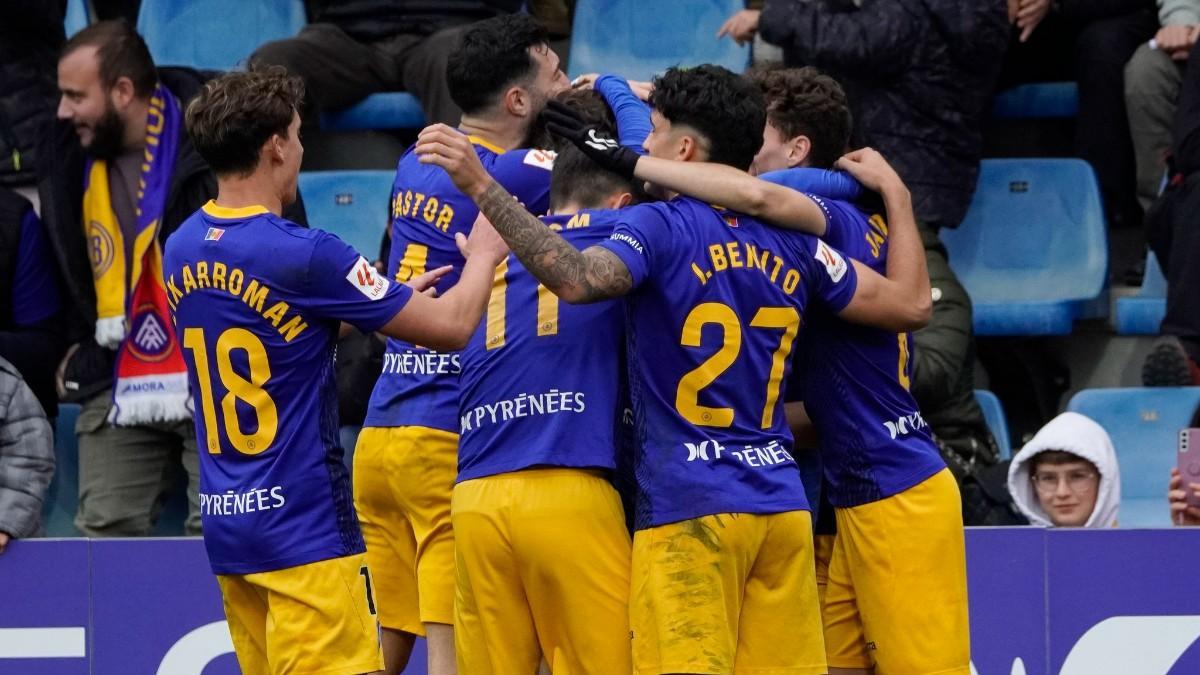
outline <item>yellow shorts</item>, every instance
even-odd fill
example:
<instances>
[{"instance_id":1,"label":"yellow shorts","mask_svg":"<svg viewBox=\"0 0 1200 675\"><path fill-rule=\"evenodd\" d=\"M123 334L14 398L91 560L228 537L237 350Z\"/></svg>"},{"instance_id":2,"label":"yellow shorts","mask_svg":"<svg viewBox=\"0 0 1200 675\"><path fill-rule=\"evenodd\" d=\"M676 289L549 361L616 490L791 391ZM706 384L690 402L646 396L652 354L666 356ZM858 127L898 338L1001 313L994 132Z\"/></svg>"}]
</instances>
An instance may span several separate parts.
<instances>
[{"instance_id":1,"label":"yellow shorts","mask_svg":"<svg viewBox=\"0 0 1200 675\"><path fill-rule=\"evenodd\" d=\"M550 468L519 471L466 481L454 487L452 508L457 562L457 591L455 609L455 637L458 672L474 675L534 674L543 655L552 673L611 675L631 672L628 610L630 543L619 495L608 481L594 473L578 469Z\"/></svg>"},{"instance_id":2,"label":"yellow shorts","mask_svg":"<svg viewBox=\"0 0 1200 675\"><path fill-rule=\"evenodd\" d=\"M876 675L953 673L967 675L970 658L965 546L959 490L949 470L943 470L920 484L892 497L855 507L836 509L837 531L828 574L828 584L823 611L826 644L831 668L875 668Z\"/></svg>"},{"instance_id":3,"label":"yellow shorts","mask_svg":"<svg viewBox=\"0 0 1200 675\"><path fill-rule=\"evenodd\" d=\"M667 673L785 675L815 675L827 672L815 578L811 516L806 510L765 515L717 514L638 531L634 535L630 616L633 638L634 672L640 675Z\"/></svg>"},{"instance_id":4,"label":"yellow shorts","mask_svg":"<svg viewBox=\"0 0 1200 675\"><path fill-rule=\"evenodd\" d=\"M232 640L241 671L247 675L323 675L368 673L384 668L370 574L363 553L273 571L241 575L218 575L218 579Z\"/></svg>"},{"instance_id":5,"label":"yellow shorts","mask_svg":"<svg viewBox=\"0 0 1200 675\"><path fill-rule=\"evenodd\" d=\"M450 514L450 496L456 476L458 435L449 432L423 427L362 428L355 448L353 472L354 500L367 549L367 560L373 571L382 627L424 636L424 623L452 624L453 620L454 578L454 545Z\"/></svg>"}]
</instances>

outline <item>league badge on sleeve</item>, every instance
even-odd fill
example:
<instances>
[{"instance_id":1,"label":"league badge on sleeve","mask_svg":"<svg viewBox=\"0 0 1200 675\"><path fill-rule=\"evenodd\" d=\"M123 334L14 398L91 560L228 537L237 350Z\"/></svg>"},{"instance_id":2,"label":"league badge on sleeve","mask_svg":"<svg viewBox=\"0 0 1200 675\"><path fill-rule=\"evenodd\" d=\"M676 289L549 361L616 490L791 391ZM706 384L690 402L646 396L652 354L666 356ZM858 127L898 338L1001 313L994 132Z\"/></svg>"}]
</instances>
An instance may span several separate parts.
<instances>
[{"instance_id":1,"label":"league badge on sleeve","mask_svg":"<svg viewBox=\"0 0 1200 675\"><path fill-rule=\"evenodd\" d=\"M835 250L828 246L822 241L818 240L814 258L820 262L825 268L831 279L835 282L839 282L845 274L848 266L844 258Z\"/></svg>"},{"instance_id":2,"label":"league badge on sleeve","mask_svg":"<svg viewBox=\"0 0 1200 675\"><path fill-rule=\"evenodd\" d=\"M205 241L220 241L225 232L224 228L210 227L205 236Z\"/></svg>"},{"instance_id":3,"label":"league badge on sleeve","mask_svg":"<svg viewBox=\"0 0 1200 675\"><path fill-rule=\"evenodd\" d=\"M371 264L361 254L346 278L348 282L369 299L374 301L383 298L391 284L384 275L379 274Z\"/></svg>"}]
</instances>

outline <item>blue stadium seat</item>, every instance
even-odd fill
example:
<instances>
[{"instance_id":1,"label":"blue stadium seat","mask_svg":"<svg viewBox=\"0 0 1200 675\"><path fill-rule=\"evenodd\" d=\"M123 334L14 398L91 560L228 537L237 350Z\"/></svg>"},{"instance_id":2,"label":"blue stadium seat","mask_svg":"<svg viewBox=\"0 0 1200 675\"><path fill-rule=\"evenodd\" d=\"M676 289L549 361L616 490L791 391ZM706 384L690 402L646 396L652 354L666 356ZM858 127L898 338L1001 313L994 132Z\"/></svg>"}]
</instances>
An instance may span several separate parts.
<instances>
[{"instance_id":1,"label":"blue stadium seat","mask_svg":"<svg viewBox=\"0 0 1200 675\"><path fill-rule=\"evenodd\" d=\"M309 224L335 234L370 260L374 260L378 254L383 235L387 227L389 203L394 174L389 171L328 171L324 172L302 172L299 177L299 189L304 198Z\"/></svg>"},{"instance_id":2,"label":"blue stadium seat","mask_svg":"<svg viewBox=\"0 0 1200 675\"><path fill-rule=\"evenodd\" d=\"M949 260L974 302L974 328L978 335L1069 335L1074 319L1102 317L1106 312L1103 301L1107 272L1107 246L1104 217L1095 175L1088 163L1077 159L995 159L982 161L978 185L970 209L958 229L944 229L940 234L950 254Z\"/></svg>"},{"instance_id":3,"label":"blue stadium seat","mask_svg":"<svg viewBox=\"0 0 1200 675\"><path fill-rule=\"evenodd\" d=\"M1117 333L1123 335L1157 335L1166 310L1166 281L1161 268L1154 253L1150 252L1147 257L1142 285L1136 295L1116 299L1115 306L1115 325Z\"/></svg>"},{"instance_id":4,"label":"blue stadium seat","mask_svg":"<svg viewBox=\"0 0 1200 675\"><path fill-rule=\"evenodd\" d=\"M686 2L647 2L640 0L579 0L575 7L569 70L572 76L593 72L613 73L630 79L646 80L672 66L716 63L736 72L744 71L749 61L749 50L727 38L717 41L714 36L727 17L745 8L743 0L690 0Z\"/></svg>"},{"instance_id":5,"label":"blue stadium seat","mask_svg":"<svg viewBox=\"0 0 1200 675\"><path fill-rule=\"evenodd\" d=\"M1001 460L1011 459L1012 454L1010 437L1005 413L1001 403L995 394L987 390L975 390L975 399L982 409L986 422L998 445Z\"/></svg>"},{"instance_id":6,"label":"blue stadium seat","mask_svg":"<svg viewBox=\"0 0 1200 675\"><path fill-rule=\"evenodd\" d=\"M321 129L328 131L346 131L380 129L397 129L420 128L426 124L424 112L418 100L413 95L402 92L387 92L370 95L357 104L344 109L321 112Z\"/></svg>"},{"instance_id":7,"label":"blue stadium seat","mask_svg":"<svg viewBox=\"0 0 1200 675\"><path fill-rule=\"evenodd\" d=\"M47 536L56 537L80 536L73 523L78 503L78 448L75 425L80 412L80 405L62 402L59 406L59 413L54 425L56 465L55 474L45 496L43 504L43 522Z\"/></svg>"},{"instance_id":8,"label":"blue stadium seat","mask_svg":"<svg viewBox=\"0 0 1200 675\"><path fill-rule=\"evenodd\" d=\"M157 65L181 65L201 69L230 70L245 62L256 48L266 42L293 36L306 24L306 18L303 0L142 0L136 28L144 38Z\"/></svg>"},{"instance_id":9,"label":"blue stadium seat","mask_svg":"<svg viewBox=\"0 0 1200 675\"><path fill-rule=\"evenodd\" d=\"M998 93L993 102L993 117L1001 119L1072 118L1078 114L1078 89L1075 82L1054 82L1021 85Z\"/></svg>"},{"instance_id":10,"label":"blue stadium seat","mask_svg":"<svg viewBox=\"0 0 1200 675\"><path fill-rule=\"evenodd\" d=\"M1180 388L1120 388L1083 390L1072 397L1067 406L1068 410L1086 415L1102 425L1112 438L1120 466L1122 498L1118 522L1125 527L1167 527L1171 525L1166 497L1170 470L1176 463L1178 431L1187 427L1200 401L1200 387Z\"/></svg>"},{"instance_id":11,"label":"blue stadium seat","mask_svg":"<svg viewBox=\"0 0 1200 675\"><path fill-rule=\"evenodd\" d=\"M68 39L90 24L88 0L68 0L64 22L65 35Z\"/></svg>"}]
</instances>

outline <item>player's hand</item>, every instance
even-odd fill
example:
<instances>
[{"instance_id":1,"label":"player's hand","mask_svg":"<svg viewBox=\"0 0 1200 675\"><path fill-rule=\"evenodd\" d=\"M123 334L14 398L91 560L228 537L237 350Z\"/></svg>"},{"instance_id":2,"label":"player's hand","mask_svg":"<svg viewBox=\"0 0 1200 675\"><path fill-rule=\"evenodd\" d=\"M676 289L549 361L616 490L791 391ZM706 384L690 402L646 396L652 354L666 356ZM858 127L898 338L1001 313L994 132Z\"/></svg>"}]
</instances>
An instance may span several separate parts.
<instances>
[{"instance_id":1,"label":"player's hand","mask_svg":"<svg viewBox=\"0 0 1200 675\"><path fill-rule=\"evenodd\" d=\"M724 23L716 34L717 40L728 34L737 44L742 45L752 41L758 29L761 14L760 10L747 10L738 11Z\"/></svg>"},{"instance_id":2,"label":"player's hand","mask_svg":"<svg viewBox=\"0 0 1200 675\"><path fill-rule=\"evenodd\" d=\"M1179 526L1195 526L1200 525L1200 508L1188 505L1187 500L1187 492L1189 488L1195 496L1200 496L1200 483L1192 483L1185 489L1182 476L1177 468L1172 468L1167 496L1170 507L1172 523Z\"/></svg>"},{"instance_id":3,"label":"player's hand","mask_svg":"<svg viewBox=\"0 0 1200 675\"><path fill-rule=\"evenodd\" d=\"M597 79L600 77L600 73L588 73L576 77L571 83L572 89L589 90L593 88Z\"/></svg>"},{"instance_id":4,"label":"player's hand","mask_svg":"<svg viewBox=\"0 0 1200 675\"><path fill-rule=\"evenodd\" d=\"M0 554L4 553L8 544L10 540L10 535L4 532L0 532Z\"/></svg>"},{"instance_id":5,"label":"player's hand","mask_svg":"<svg viewBox=\"0 0 1200 675\"><path fill-rule=\"evenodd\" d=\"M508 256L509 248L491 223L484 215L480 214L475 220L469 237L464 236L461 232L456 233L455 240L462 255L468 259L476 255L482 255L492 260L492 265L497 265Z\"/></svg>"},{"instance_id":6,"label":"player's hand","mask_svg":"<svg viewBox=\"0 0 1200 675\"><path fill-rule=\"evenodd\" d=\"M905 187L903 182L895 171L880 153L868 147L853 151L838 159L835 163L835 168L843 170L850 174L868 189L882 194L886 191Z\"/></svg>"},{"instance_id":7,"label":"player's hand","mask_svg":"<svg viewBox=\"0 0 1200 675\"><path fill-rule=\"evenodd\" d=\"M587 124L572 108L554 100L550 100L543 113L547 129L552 133L568 140L590 158L602 167L628 179L633 178L639 156L636 152L624 147L615 139L595 126Z\"/></svg>"},{"instance_id":8,"label":"player's hand","mask_svg":"<svg viewBox=\"0 0 1200 675\"><path fill-rule=\"evenodd\" d=\"M645 102L649 100L651 94L654 88L652 82L629 80L627 82L634 94L641 100Z\"/></svg>"},{"instance_id":9,"label":"player's hand","mask_svg":"<svg viewBox=\"0 0 1200 675\"><path fill-rule=\"evenodd\" d=\"M411 278L405 284L414 290L430 297L437 297L437 292L435 286L441 279L453 269L453 265L447 265L431 270Z\"/></svg>"},{"instance_id":10,"label":"player's hand","mask_svg":"<svg viewBox=\"0 0 1200 675\"><path fill-rule=\"evenodd\" d=\"M457 188L468 196L477 195L487 187L492 179L482 165L472 143L466 135L444 124L429 125L418 134L415 150L419 162L439 166L447 172Z\"/></svg>"},{"instance_id":11,"label":"player's hand","mask_svg":"<svg viewBox=\"0 0 1200 675\"><path fill-rule=\"evenodd\" d=\"M1026 42L1034 30L1047 15L1051 7L1051 0L1019 0L1016 16L1016 24L1021 30L1019 42Z\"/></svg>"}]
</instances>

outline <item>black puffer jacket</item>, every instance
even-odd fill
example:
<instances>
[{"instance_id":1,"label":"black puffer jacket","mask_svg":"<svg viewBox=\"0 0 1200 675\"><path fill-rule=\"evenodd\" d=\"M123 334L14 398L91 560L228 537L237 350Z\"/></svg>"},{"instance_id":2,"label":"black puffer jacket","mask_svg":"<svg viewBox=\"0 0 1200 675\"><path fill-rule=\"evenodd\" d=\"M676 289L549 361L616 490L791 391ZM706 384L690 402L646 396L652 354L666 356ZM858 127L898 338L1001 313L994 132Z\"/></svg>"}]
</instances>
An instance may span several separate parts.
<instances>
[{"instance_id":1,"label":"black puffer jacket","mask_svg":"<svg viewBox=\"0 0 1200 675\"><path fill-rule=\"evenodd\" d=\"M64 41L63 20L65 0L4 0L0 5L0 184L9 185L32 184L36 177L36 165L44 151L40 148L42 128L53 118L57 93L56 68L58 52Z\"/></svg>"},{"instance_id":2,"label":"black puffer jacket","mask_svg":"<svg viewBox=\"0 0 1200 675\"><path fill-rule=\"evenodd\" d=\"M96 299L93 275L87 255L87 246L82 225L82 206L85 154L70 123L55 122L51 131L54 151L39 166L39 191L42 208L42 217L63 281L64 324L61 330L68 344L80 343L80 350L73 356L67 372L68 378L78 384L80 394L103 388L111 378L113 352L95 345L94 336L96 317ZM195 150L185 132L181 138L159 231L159 240L162 244L186 219L217 194L217 181L208 166ZM219 74L180 67L159 68L159 80L185 105L197 94L208 79ZM308 225L300 198L283 212L284 217L302 225Z\"/></svg>"},{"instance_id":3,"label":"black puffer jacket","mask_svg":"<svg viewBox=\"0 0 1200 675\"><path fill-rule=\"evenodd\" d=\"M854 115L855 145L871 145L885 155L911 189L917 218L927 223L953 227L961 222L974 192L982 146L982 120L992 95L1010 34L1005 0L864 0L860 9L823 1L766 0L758 27L764 40L782 46L788 65L813 65L836 77L847 91Z\"/></svg>"},{"instance_id":4,"label":"black puffer jacket","mask_svg":"<svg viewBox=\"0 0 1200 675\"><path fill-rule=\"evenodd\" d=\"M308 13L312 21L332 23L357 40L368 42L389 38L399 34L429 35L439 30L492 17L502 13L512 13L521 9L522 0L307 0Z\"/></svg>"}]
</instances>

